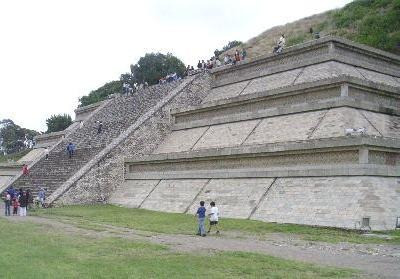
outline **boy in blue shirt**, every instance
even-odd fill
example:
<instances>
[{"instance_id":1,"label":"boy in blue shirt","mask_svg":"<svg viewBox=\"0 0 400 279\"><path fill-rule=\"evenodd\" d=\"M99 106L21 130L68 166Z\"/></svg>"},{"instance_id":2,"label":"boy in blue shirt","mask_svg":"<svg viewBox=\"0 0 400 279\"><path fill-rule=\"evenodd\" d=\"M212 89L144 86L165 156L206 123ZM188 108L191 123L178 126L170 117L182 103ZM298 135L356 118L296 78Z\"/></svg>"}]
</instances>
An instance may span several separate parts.
<instances>
[{"instance_id":1,"label":"boy in blue shirt","mask_svg":"<svg viewBox=\"0 0 400 279\"><path fill-rule=\"evenodd\" d=\"M204 201L200 201L200 206L197 211L195 215L196 216L198 216L198 231L197 235L200 235L204 237L206 236L205 231L205 217L206 209L204 206L205 202Z\"/></svg>"}]
</instances>

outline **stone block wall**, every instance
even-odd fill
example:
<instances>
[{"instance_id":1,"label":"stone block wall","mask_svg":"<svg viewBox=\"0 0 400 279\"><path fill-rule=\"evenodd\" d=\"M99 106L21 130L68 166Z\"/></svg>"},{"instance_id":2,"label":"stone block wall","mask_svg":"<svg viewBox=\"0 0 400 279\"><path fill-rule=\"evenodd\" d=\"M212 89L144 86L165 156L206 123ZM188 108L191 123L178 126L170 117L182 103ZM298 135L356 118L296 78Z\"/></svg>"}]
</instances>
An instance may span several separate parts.
<instances>
[{"instance_id":1,"label":"stone block wall","mask_svg":"<svg viewBox=\"0 0 400 279\"><path fill-rule=\"evenodd\" d=\"M276 181L269 191L267 196L261 203L257 211L253 214L252 219L270 222L298 223L310 225L342 227L352 229L359 229L363 217L370 217L370 227L376 230L387 230L395 228L396 218L400 216L400 209L399 205L400 199L400 178L368 177L360 177L330 177L308 178L281 178Z\"/></svg>"},{"instance_id":2,"label":"stone block wall","mask_svg":"<svg viewBox=\"0 0 400 279\"><path fill-rule=\"evenodd\" d=\"M204 102L208 102L236 97L240 95L253 94L265 91L296 85L312 83L323 80L342 77L350 77L393 87L399 87L400 85L396 77L346 64L333 61L329 61L313 65L278 73L274 73L263 77L259 77L248 81L233 82L226 85L219 86L212 89L210 95L206 98Z\"/></svg>"},{"instance_id":3,"label":"stone block wall","mask_svg":"<svg viewBox=\"0 0 400 279\"><path fill-rule=\"evenodd\" d=\"M251 145L312 139L331 138L345 136L345 129L365 127L367 135L386 137L392 137L400 139L400 128L399 130L400 117L366 111L345 107L322 110L263 118L259 119L235 122L209 126L178 130L172 132L167 138L158 148L154 153L160 153L179 152L193 150Z\"/></svg>"},{"instance_id":4,"label":"stone block wall","mask_svg":"<svg viewBox=\"0 0 400 279\"><path fill-rule=\"evenodd\" d=\"M204 200L208 206L211 201L215 201L219 208L223 223L223 218L247 218L269 222L302 224L355 229L361 229L361 220L366 217L370 219L370 227L375 230L386 230L393 229L396 224L396 218L400 216L400 195L400 179L368 176L341 176L336 177L280 178L211 179L145 180L127 180L125 186L117 189L110 200L112 203L137 208L142 208L165 212L194 213L200 201Z\"/></svg>"}]
</instances>

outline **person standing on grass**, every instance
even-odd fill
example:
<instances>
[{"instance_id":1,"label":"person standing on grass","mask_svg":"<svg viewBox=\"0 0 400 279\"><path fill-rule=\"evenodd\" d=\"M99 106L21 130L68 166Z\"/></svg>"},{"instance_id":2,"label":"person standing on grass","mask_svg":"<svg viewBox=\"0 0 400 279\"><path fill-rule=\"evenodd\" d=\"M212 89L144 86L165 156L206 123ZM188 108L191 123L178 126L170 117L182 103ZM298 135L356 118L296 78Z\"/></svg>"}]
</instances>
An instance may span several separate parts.
<instances>
[{"instance_id":1,"label":"person standing on grass","mask_svg":"<svg viewBox=\"0 0 400 279\"><path fill-rule=\"evenodd\" d=\"M200 235L204 237L206 236L205 229L205 217L206 209L204 206L205 202L204 201L200 201L200 206L197 210L196 214L194 215L198 217L198 231L197 235Z\"/></svg>"},{"instance_id":2,"label":"person standing on grass","mask_svg":"<svg viewBox=\"0 0 400 279\"><path fill-rule=\"evenodd\" d=\"M40 202L42 208L43 206L44 208L45 202L45 191L42 187L38 194L38 198Z\"/></svg>"},{"instance_id":3,"label":"person standing on grass","mask_svg":"<svg viewBox=\"0 0 400 279\"><path fill-rule=\"evenodd\" d=\"M13 198L12 202L13 210L13 216L18 214L18 212L19 202L17 198Z\"/></svg>"},{"instance_id":4,"label":"person standing on grass","mask_svg":"<svg viewBox=\"0 0 400 279\"><path fill-rule=\"evenodd\" d=\"M30 204L34 202L33 201L32 195L30 189L28 189L26 190L27 202L27 206L26 208L30 210L31 209Z\"/></svg>"},{"instance_id":5,"label":"person standing on grass","mask_svg":"<svg viewBox=\"0 0 400 279\"><path fill-rule=\"evenodd\" d=\"M25 192L23 192L19 199L20 207L20 216L22 217L26 216L26 210L28 203L28 197Z\"/></svg>"},{"instance_id":6,"label":"person standing on grass","mask_svg":"<svg viewBox=\"0 0 400 279\"><path fill-rule=\"evenodd\" d=\"M216 230L217 230L216 233L219 234L218 222L219 218L219 212L218 207L215 206L215 202L212 201L210 204L211 207L210 212L208 215L209 216L210 224L209 228L208 233L210 233L212 227L215 226Z\"/></svg>"},{"instance_id":7,"label":"person standing on grass","mask_svg":"<svg viewBox=\"0 0 400 279\"><path fill-rule=\"evenodd\" d=\"M4 195L5 209L5 216L10 216L10 212L11 200L11 195L7 192L6 191Z\"/></svg>"}]
</instances>

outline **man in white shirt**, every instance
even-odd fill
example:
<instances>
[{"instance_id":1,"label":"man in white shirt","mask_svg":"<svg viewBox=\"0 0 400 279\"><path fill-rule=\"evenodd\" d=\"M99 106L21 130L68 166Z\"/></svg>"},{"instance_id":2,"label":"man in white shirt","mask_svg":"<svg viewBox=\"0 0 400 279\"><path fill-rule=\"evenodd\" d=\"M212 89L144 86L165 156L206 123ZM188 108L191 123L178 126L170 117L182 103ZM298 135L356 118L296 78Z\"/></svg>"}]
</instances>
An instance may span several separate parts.
<instances>
[{"instance_id":1,"label":"man in white shirt","mask_svg":"<svg viewBox=\"0 0 400 279\"><path fill-rule=\"evenodd\" d=\"M209 234L210 232L212 227L214 226L216 229L217 230L216 233L219 234L218 222L219 218L219 211L217 207L215 206L215 202L212 201L210 204L211 207L210 212L208 215L209 217L210 222L210 226L208 232Z\"/></svg>"}]
</instances>

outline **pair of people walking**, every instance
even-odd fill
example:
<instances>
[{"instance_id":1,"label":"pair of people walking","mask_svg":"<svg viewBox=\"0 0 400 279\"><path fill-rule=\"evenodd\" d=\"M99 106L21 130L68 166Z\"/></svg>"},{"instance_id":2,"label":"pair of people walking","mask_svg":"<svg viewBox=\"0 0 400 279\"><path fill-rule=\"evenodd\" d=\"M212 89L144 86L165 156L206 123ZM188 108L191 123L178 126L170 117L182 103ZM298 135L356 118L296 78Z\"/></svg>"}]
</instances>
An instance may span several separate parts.
<instances>
[{"instance_id":1,"label":"pair of people walking","mask_svg":"<svg viewBox=\"0 0 400 279\"><path fill-rule=\"evenodd\" d=\"M206 235L205 229L205 225L206 215L210 216L209 217L209 229L207 233L210 233L213 227L215 227L217 235L218 233L219 235L219 229L218 225L219 217L219 210L217 206L216 208L215 202L212 201L210 204L211 208L210 209L210 213L206 214L207 210L204 205L205 205L205 201L200 201L200 206L197 210L196 214L195 214L198 218L198 230L197 235L205 237Z\"/></svg>"}]
</instances>

